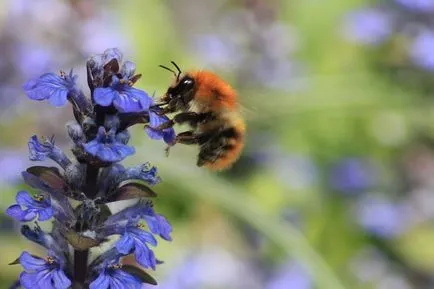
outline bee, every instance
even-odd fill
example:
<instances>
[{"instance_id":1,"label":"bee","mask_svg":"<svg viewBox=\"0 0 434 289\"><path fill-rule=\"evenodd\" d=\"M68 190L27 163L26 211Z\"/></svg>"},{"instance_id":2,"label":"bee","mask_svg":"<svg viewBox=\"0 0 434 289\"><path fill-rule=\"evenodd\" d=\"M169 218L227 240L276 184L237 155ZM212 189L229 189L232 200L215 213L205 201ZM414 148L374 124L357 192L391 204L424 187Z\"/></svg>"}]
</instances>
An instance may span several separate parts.
<instances>
[{"instance_id":1,"label":"bee","mask_svg":"<svg viewBox=\"0 0 434 289\"><path fill-rule=\"evenodd\" d=\"M161 98L159 105L159 114L177 113L172 119L157 128L162 129L171 127L176 124L188 124L192 129L176 135L175 144L180 143L188 145L199 145L199 152L197 162L198 167L203 166L215 171L223 170L231 167L238 158L244 146L245 130L245 123L239 111L239 106L235 90L217 75L209 71L202 70L183 73L176 63L171 61L177 71L162 65L160 67L174 73L175 81Z\"/></svg>"}]
</instances>

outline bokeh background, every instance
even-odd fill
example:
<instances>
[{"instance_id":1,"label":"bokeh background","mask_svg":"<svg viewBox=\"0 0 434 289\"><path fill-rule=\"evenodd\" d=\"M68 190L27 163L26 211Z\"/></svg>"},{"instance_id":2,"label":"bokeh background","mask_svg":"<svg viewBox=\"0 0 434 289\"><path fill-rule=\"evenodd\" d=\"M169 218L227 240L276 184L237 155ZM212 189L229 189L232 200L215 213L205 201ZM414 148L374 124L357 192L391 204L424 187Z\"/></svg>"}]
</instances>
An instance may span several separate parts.
<instances>
[{"instance_id":1,"label":"bokeh background","mask_svg":"<svg viewBox=\"0 0 434 289\"><path fill-rule=\"evenodd\" d=\"M161 289L312 289L316 288L341 289L415 289L434 288L434 1L430 0L154 0L107 1L84 0L1 0L0 5L0 206L2 212L13 202L16 191L25 188L19 174L28 166L27 139L35 133L41 136L56 134L57 144L69 148L64 125L72 116L68 107L56 109L27 99L20 88L24 81L46 72L74 67L84 85L84 63L88 56L114 46L122 49L125 58L135 61L143 76L137 86L157 96L163 93L171 81L171 75L157 66L175 60L183 69L202 68L216 71L237 89L248 129L245 152L235 166L227 172L213 174L195 167L196 147L175 146L167 159L164 154L164 144L148 140L141 128L135 128L132 138L138 153L126 162L132 164L149 161L158 167L164 181L155 188L159 195L156 205L159 212L167 216L173 226L173 242L159 244L156 255L165 262L154 273ZM8 288L20 271L20 267L6 265L31 245L17 234L18 225L0 212L0 288ZM36 253L40 248L30 247Z\"/></svg>"}]
</instances>

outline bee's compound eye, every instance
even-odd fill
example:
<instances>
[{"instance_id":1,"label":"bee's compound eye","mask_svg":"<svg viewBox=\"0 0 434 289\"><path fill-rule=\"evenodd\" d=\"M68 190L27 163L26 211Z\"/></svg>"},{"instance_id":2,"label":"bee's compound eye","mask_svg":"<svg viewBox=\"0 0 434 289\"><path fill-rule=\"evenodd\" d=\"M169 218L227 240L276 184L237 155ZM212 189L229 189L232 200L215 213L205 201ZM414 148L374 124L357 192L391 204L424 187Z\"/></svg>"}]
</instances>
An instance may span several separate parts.
<instances>
[{"instance_id":1,"label":"bee's compound eye","mask_svg":"<svg viewBox=\"0 0 434 289\"><path fill-rule=\"evenodd\" d=\"M184 90L189 90L193 88L194 86L194 80L191 78L184 78L186 79L182 80L181 84L182 84Z\"/></svg>"}]
</instances>

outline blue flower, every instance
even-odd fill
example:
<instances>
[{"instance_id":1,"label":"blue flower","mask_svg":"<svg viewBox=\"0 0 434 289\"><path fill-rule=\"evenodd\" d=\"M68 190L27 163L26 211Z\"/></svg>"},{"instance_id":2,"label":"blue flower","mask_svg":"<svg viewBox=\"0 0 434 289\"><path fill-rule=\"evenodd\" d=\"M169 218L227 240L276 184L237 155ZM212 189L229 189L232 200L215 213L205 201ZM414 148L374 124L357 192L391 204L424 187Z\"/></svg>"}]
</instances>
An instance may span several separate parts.
<instances>
[{"instance_id":1,"label":"blue flower","mask_svg":"<svg viewBox=\"0 0 434 289\"><path fill-rule=\"evenodd\" d=\"M53 151L54 147L54 142L52 138L51 139L47 139L42 143L39 141L36 135L33 135L30 139L28 143L29 153L30 153L29 157L31 161L42 161L46 160Z\"/></svg>"},{"instance_id":2,"label":"blue flower","mask_svg":"<svg viewBox=\"0 0 434 289\"><path fill-rule=\"evenodd\" d=\"M83 145L86 152L90 154L99 158L100 160L108 162L117 162L122 160L126 157L135 153L135 148L131 147L124 144L121 139L118 138L115 133L115 129L112 129L107 133L104 127L99 127L97 135L95 139Z\"/></svg>"},{"instance_id":3,"label":"blue flower","mask_svg":"<svg viewBox=\"0 0 434 289\"><path fill-rule=\"evenodd\" d=\"M45 221L49 219L53 216L53 211L50 199L40 195L34 198L26 191L19 191L16 196L16 200L17 204L10 206L6 211L7 214L17 220L26 222L31 221L38 217L38 221ZM26 209L22 209L23 206Z\"/></svg>"},{"instance_id":4,"label":"blue flower","mask_svg":"<svg viewBox=\"0 0 434 289\"><path fill-rule=\"evenodd\" d=\"M77 79L77 75L73 75L71 69L69 75L62 73L58 75L54 73L48 73L43 75L36 79L33 79L25 83L23 87L27 95L31 99L40 101L49 99L48 100L51 105L59 107L64 105L67 101L67 97L70 92L76 90L75 83Z\"/></svg>"},{"instance_id":5,"label":"blue flower","mask_svg":"<svg viewBox=\"0 0 434 289\"><path fill-rule=\"evenodd\" d=\"M39 141L36 135L33 135L30 139L28 143L29 153L29 159L32 161L43 161L49 158L58 163L61 167L65 169L71 162L61 149L54 145L54 138L45 139L43 143Z\"/></svg>"},{"instance_id":6,"label":"blue flower","mask_svg":"<svg viewBox=\"0 0 434 289\"><path fill-rule=\"evenodd\" d=\"M34 257L27 252L23 252L20 257L19 260L25 271L20 274L20 285L26 289L66 289L71 286L71 282L62 269L62 264L54 257L50 256L45 259Z\"/></svg>"},{"instance_id":7,"label":"blue flower","mask_svg":"<svg viewBox=\"0 0 434 289\"><path fill-rule=\"evenodd\" d=\"M155 269L156 261L154 254L148 247L147 244L151 244L152 246L156 246L157 242L153 234L158 235L165 240L171 241L170 233L173 230L167 220L162 216L155 213L151 202L140 202L132 206L127 208L109 217L104 224L105 236L116 234L122 235L115 245L118 251L123 254L135 253L137 262L143 266ZM147 226L151 232L145 230L145 224L141 223L141 219L145 221Z\"/></svg>"},{"instance_id":8,"label":"blue flower","mask_svg":"<svg viewBox=\"0 0 434 289\"><path fill-rule=\"evenodd\" d=\"M90 283L89 288L92 289L121 289L125 288L138 289L142 288L142 282L133 276L125 272L118 267L120 266L112 265L104 266L95 280Z\"/></svg>"},{"instance_id":9,"label":"blue flower","mask_svg":"<svg viewBox=\"0 0 434 289\"><path fill-rule=\"evenodd\" d=\"M169 121L168 117L164 115L161 116L154 112L155 111L150 111L149 114L149 126L145 127L145 130L148 135L151 139L155 139L157 140L162 139L168 144L173 144L175 140L176 136L175 132L173 128L169 128L161 130L157 130L156 127L157 128L161 125Z\"/></svg>"},{"instance_id":10,"label":"blue flower","mask_svg":"<svg viewBox=\"0 0 434 289\"><path fill-rule=\"evenodd\" d=\"M112 83L110 87L99 87L95 89L94 94L94 99L96 103L102 106L110 106L112 103L119 112L139 112L148 110L152 102L152 100L147 93L141 90L132 87L128 84L128 80L120 79L114 75L112 77Z\"/></svg>"},{"instance_id":11,"label":"blue flower","mask_svg":"<svg viewBox=\"0 0 434 289\"><path fill-rule=\"evenodd\" d=\"M157 245L157 241L153 235L144 229L143 225L131 220L123 230L124 231L121 237L116 243L115 245L119 253L127 255L134 252L136 260L139 264L146 268L151 268L155 270L156 264L157 261L153 252L147 245L148 244L155 246Z\"/></svg>"},{"instance_id":12,"label":"blue flower","mask_svg":"<svg viewBox=\"0 0 434 289\"><path fill-rule=\"evenodd\" d=\"M362 9L348 14L344 23L345 35L348 39L354 42L369 45L377 45L384 42L392 31L391 17L385 13L375 9Z\"/></svg>"}]
</instances>

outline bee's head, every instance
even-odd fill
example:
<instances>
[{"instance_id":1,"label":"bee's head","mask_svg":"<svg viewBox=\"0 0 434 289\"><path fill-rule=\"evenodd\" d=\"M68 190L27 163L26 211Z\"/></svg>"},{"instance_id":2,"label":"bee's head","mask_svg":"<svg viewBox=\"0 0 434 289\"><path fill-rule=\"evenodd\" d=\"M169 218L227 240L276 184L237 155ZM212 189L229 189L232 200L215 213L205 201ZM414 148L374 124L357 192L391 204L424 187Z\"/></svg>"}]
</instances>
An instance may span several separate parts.
<instances>
[{"instance_id":1,"label":"bee's head","mask_svg":"<svg viewBox=\"0 0 434 289\"><path fill-rule=\"evenodd\" d=\"M181 76L182 72L179 67L174 61L170 62L174 65L177 70L177 72L165 66L160 65L161 68L168 70L172 72L176 78L176 82L174 86L169 87L166 93L162 98L162 101L166 102L170 102L174 101L182 106L186 106L192 99L194 95L196 83L194 78L187 74Z\"/></svg>"},{"instance_id":2,"label":"bee's head","mask_svg":"<svg viewBox=\"0 0 434 289\"><path fill-rule=\"evenodd\" d=\"M187 75L181 78L174 86L168 88L168 89L165 96L166 97L166 101L171 101L176 99L177 101L181 102L185 105L191 101L194 95L196 87L196 83L194 79L191 76Z\"/></svg>"}]
</instances>

